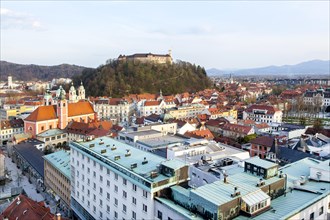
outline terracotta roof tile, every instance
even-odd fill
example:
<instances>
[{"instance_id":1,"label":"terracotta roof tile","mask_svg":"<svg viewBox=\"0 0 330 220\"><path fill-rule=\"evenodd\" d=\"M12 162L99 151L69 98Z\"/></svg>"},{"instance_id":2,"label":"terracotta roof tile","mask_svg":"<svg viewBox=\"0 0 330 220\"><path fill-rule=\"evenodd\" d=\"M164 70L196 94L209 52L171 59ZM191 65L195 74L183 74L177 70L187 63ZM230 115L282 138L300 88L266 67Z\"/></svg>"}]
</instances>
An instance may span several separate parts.
<instances>
[{"instance_id":1,"label":"terracotta roof tile","mask_svg":"<svg viewBox=\"0 0 330 220\"><path fill-rule=\"evenodd\" d=\"M57 118L56 111L56 105L52 105L48 106L40 106L31 113L25 120L26 121L41 121L55 119Z\"/></svg>"},{"instance_id":2,"label":"terracotta roof tile","mask_svg":"<svg viewBox=\"0 0 330 220\"><path fill-rule=\"evenodd\" d=\"M81 102L73 103L69 103L68 106L68 115L69 117L73 116L82 115L91 114L95 113L91 104L87 101L83 101Z\"/></svg>"},{"instance_id":3,"label":"terracotta roof tile","mask_svg":"<svg viewBox=\"0 0 330 220\"><path fill-rule=\"evenodd\" d=\"M0 216L1 219L17 220L15 219L26 220L37 219L50 220L54 219L54 214L51 213L49 208L44 206L46 205L42 202L39 202L39 203L31 199L24 195L19 195L2 213Z\"/></svg>"}]
</instances>

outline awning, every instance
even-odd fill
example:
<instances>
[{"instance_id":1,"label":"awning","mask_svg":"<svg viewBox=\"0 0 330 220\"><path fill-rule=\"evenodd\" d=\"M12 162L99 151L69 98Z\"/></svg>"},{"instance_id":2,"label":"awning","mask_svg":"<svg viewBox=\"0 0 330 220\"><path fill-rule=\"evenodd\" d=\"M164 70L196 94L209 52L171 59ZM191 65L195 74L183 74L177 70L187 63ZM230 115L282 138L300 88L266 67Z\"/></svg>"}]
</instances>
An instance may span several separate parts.
<instances>
[{"instance_id":1,"label":"awning","mask_svg":"<svg viewBox=\"0 0 330 220\"><path fill-rule=\"evenodd\" d=\"M268 195L261 190L260 189L256 191L248 194L244 196L242 196L243 201L247 204L247 205L252 206L271 198Z\"/></svg>"}]
</instances>

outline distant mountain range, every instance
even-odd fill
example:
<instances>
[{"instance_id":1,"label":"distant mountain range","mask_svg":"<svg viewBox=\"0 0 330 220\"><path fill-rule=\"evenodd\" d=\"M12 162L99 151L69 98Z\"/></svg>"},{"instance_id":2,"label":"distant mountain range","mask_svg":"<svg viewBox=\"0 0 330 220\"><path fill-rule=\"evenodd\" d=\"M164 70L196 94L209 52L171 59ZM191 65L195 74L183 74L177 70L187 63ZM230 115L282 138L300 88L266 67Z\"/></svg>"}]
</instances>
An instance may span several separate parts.
<instances>
[{"instance_id":1,"label":"distant mountain range","mask_svg":"<svg viewBox=\"0 0 330 220\"><path fill-rule=\"evenodd\" d=\"M206 70L208 76L226 75L231 73L235 75L267 75L278 74L282 75L293 74L299 75L308 74L330 74L330 60L326 61L318 60L311 60L313 61L308 61L304 62L294 65L272 66L263 67L257 68L246 69L234 70L221 70L214 68Z\"/></svg>"},{"instance_id":2,"label":"distant mountain range","mask_svg":"<svg viewBox=\"0 0 330 220\"><path fill-rule=\"evenodd\" d=\"M6 81L9 74L13 77L13 80L24 80L22 81L31 80L51 80L54 78L72 78L73 76L80 75L86 67L79 66L75 65L64 64L52 66L44 66L31 64L29 65L17 64L4 61L0 61L0 80Z\"/></svg>"}]
</instances>

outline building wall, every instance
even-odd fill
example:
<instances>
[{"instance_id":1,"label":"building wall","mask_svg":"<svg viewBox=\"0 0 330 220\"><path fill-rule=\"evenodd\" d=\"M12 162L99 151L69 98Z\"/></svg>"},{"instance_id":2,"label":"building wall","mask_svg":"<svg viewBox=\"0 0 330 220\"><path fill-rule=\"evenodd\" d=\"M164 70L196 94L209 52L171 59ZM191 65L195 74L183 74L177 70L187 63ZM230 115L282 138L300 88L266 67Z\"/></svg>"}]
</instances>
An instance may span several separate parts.
<instances>
[{"instance_id":1,"label":"building wall","mask_svg":"<svg viewBox=\"0 0 330 220\"><path fill-rule=\"evenodd\" d=\"M186 220L187 218L175 210L172 209L168 206L164 204L157 200L155 202L155 214L154 212L155 219L172 220ZM161 218L160 219L160 214L163 217Z\"/></svg>"},{"instance_id":2,"label":"building wall","mask_svg":"<svg viewBox=\"0 0 330 220\"><path fill-rule=\"evenodd\" d=\"M5 176L5 157L3 153L1 151L0 153L0 177Z\"/></svg>"},{"instance_id":3,"label":"building wall","mask_svg":"<svg viewBox=\"0 0 330 220\"><path fill-rule=\"evenodd\" d=\"M50 163L46 160L44 160L44 180L46 187L48 187L52 189L65 203L68 208L70 207L70 192L71 188L70 184L70 180L57 169Z\"/></svg>"},{"instance_id":4,"label":"building wall","mask_svg":"<svg viewBox=\"0 0 330 220\"><path fill-rule=\"evenodd\" d=\"M310 214L314 215L314 219L317 220L323 220L328 219L328 214L330 211L330 206L329 208L330 200L330 195L327 195L327 196L316 202L312 205L306 208L305 208L294 215L288 218L288 219L292 220L301 219L312 219ZM322 206L323 208L323 214L322 211Z\"/></svg>"},{"instance_id":5,"label":"building wall","mask_svg":"<svg viewBox=\"0 0 330 220\"><path fill-rule=\"evenodd\" d=\"M153 196L150 192L145 190L125 175L113 168L96 159L90 155L82 152L74 147L71 147L71 184L72 188L71 193L72 198L76 201L92 216L96 219L132 219L135 212L135 219L154 219L154 207ZM142 209L147 206L146 212Z\"/></svg>"}]
</instances>

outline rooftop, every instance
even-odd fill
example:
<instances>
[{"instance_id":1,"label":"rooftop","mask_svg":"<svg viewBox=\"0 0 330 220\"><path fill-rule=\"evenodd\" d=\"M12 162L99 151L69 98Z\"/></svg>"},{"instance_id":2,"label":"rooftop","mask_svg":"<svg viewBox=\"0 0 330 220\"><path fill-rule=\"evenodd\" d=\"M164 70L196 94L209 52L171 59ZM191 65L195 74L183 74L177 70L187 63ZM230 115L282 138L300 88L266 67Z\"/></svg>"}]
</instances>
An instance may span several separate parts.
<instances>
[{"instance_id":1,"label":"rooftop","mask_svg":"<svg viewBox=\"0 0 330 220\"><path fill-rule=\"evenodd\" d=\"M266 160L261 159L257 156L250 158L245 161L246 162L256 165L263 168L268 169L279 165L275 164L277 163L270 162Z\"/></svg>"},{"instance_id":2,"label":"rooftop","mask_svg":"<svg viewBox=\"0 0 330 220\"><path fill-rule=\"evenodd\" d=\"M138 140L137 143L140 143L148 146L151 148L164 147L168 147L166 146L174 144L178 143L182 143L186 141L188 139L180 137L175 135L176 136L170 135L165 135L163 136L154 138L150 138L141 140Z\"/></svg>"},{"instance_id":3,"label":"rooftop","mask_svg":"<svg viewBox=\"0 0 330 220\"><path fill-rule=\"evenodd\" d=\"M101 137L103 138L98 138L91 141L77 143L73 141L70 145L71 147L75 147L82 151L95 157L108 165L113 167L120 172L120 171L131 177L133 173L141 179L146 181L150 183L155 183L164 180L169 179L170 177L160 174L157 177L151 178L150 173L158 170L158 166L162 164L176 170L186 165L182 162L178 161L170 161L165 159L161 157L151 153L143 151L131 146L108 137Z\"/></svg>"},{"instance_id":4,"label":"rooftop","mask_svg":"<svg viewBox=\"0 0 330 220\"><path fill-rule=\"evenodd\" d=\"M20 155L37 171L41 177L44 177L44 163L43 156L44 154L35 147L34 142L22 142L22 143L15 145L14 146L15 151Z\"/></svg>"},{"instance_id":5,"label":"rooftop","mask_svg":"<svg viewBox=\"0 0 330 220\"><path fill-rule=\"evenodd\" d=\"M39 137L47 137L59 135L64 133L65 132L60 129L54 128L56 129L50 129L43 132L37 135Z\"/></svg>"},{"instance_id":6,"label":"rooftop","mask_svg":"<svg viewBox=\"0 0 330 220\"><path fill-rule=\"evenodd\" d=\"M70 153L71 152L62 150L45 156L43 158L46 160L62 173L67 178L70 180L71 179L70 164Z\"/></svg>"}]
</instances>

